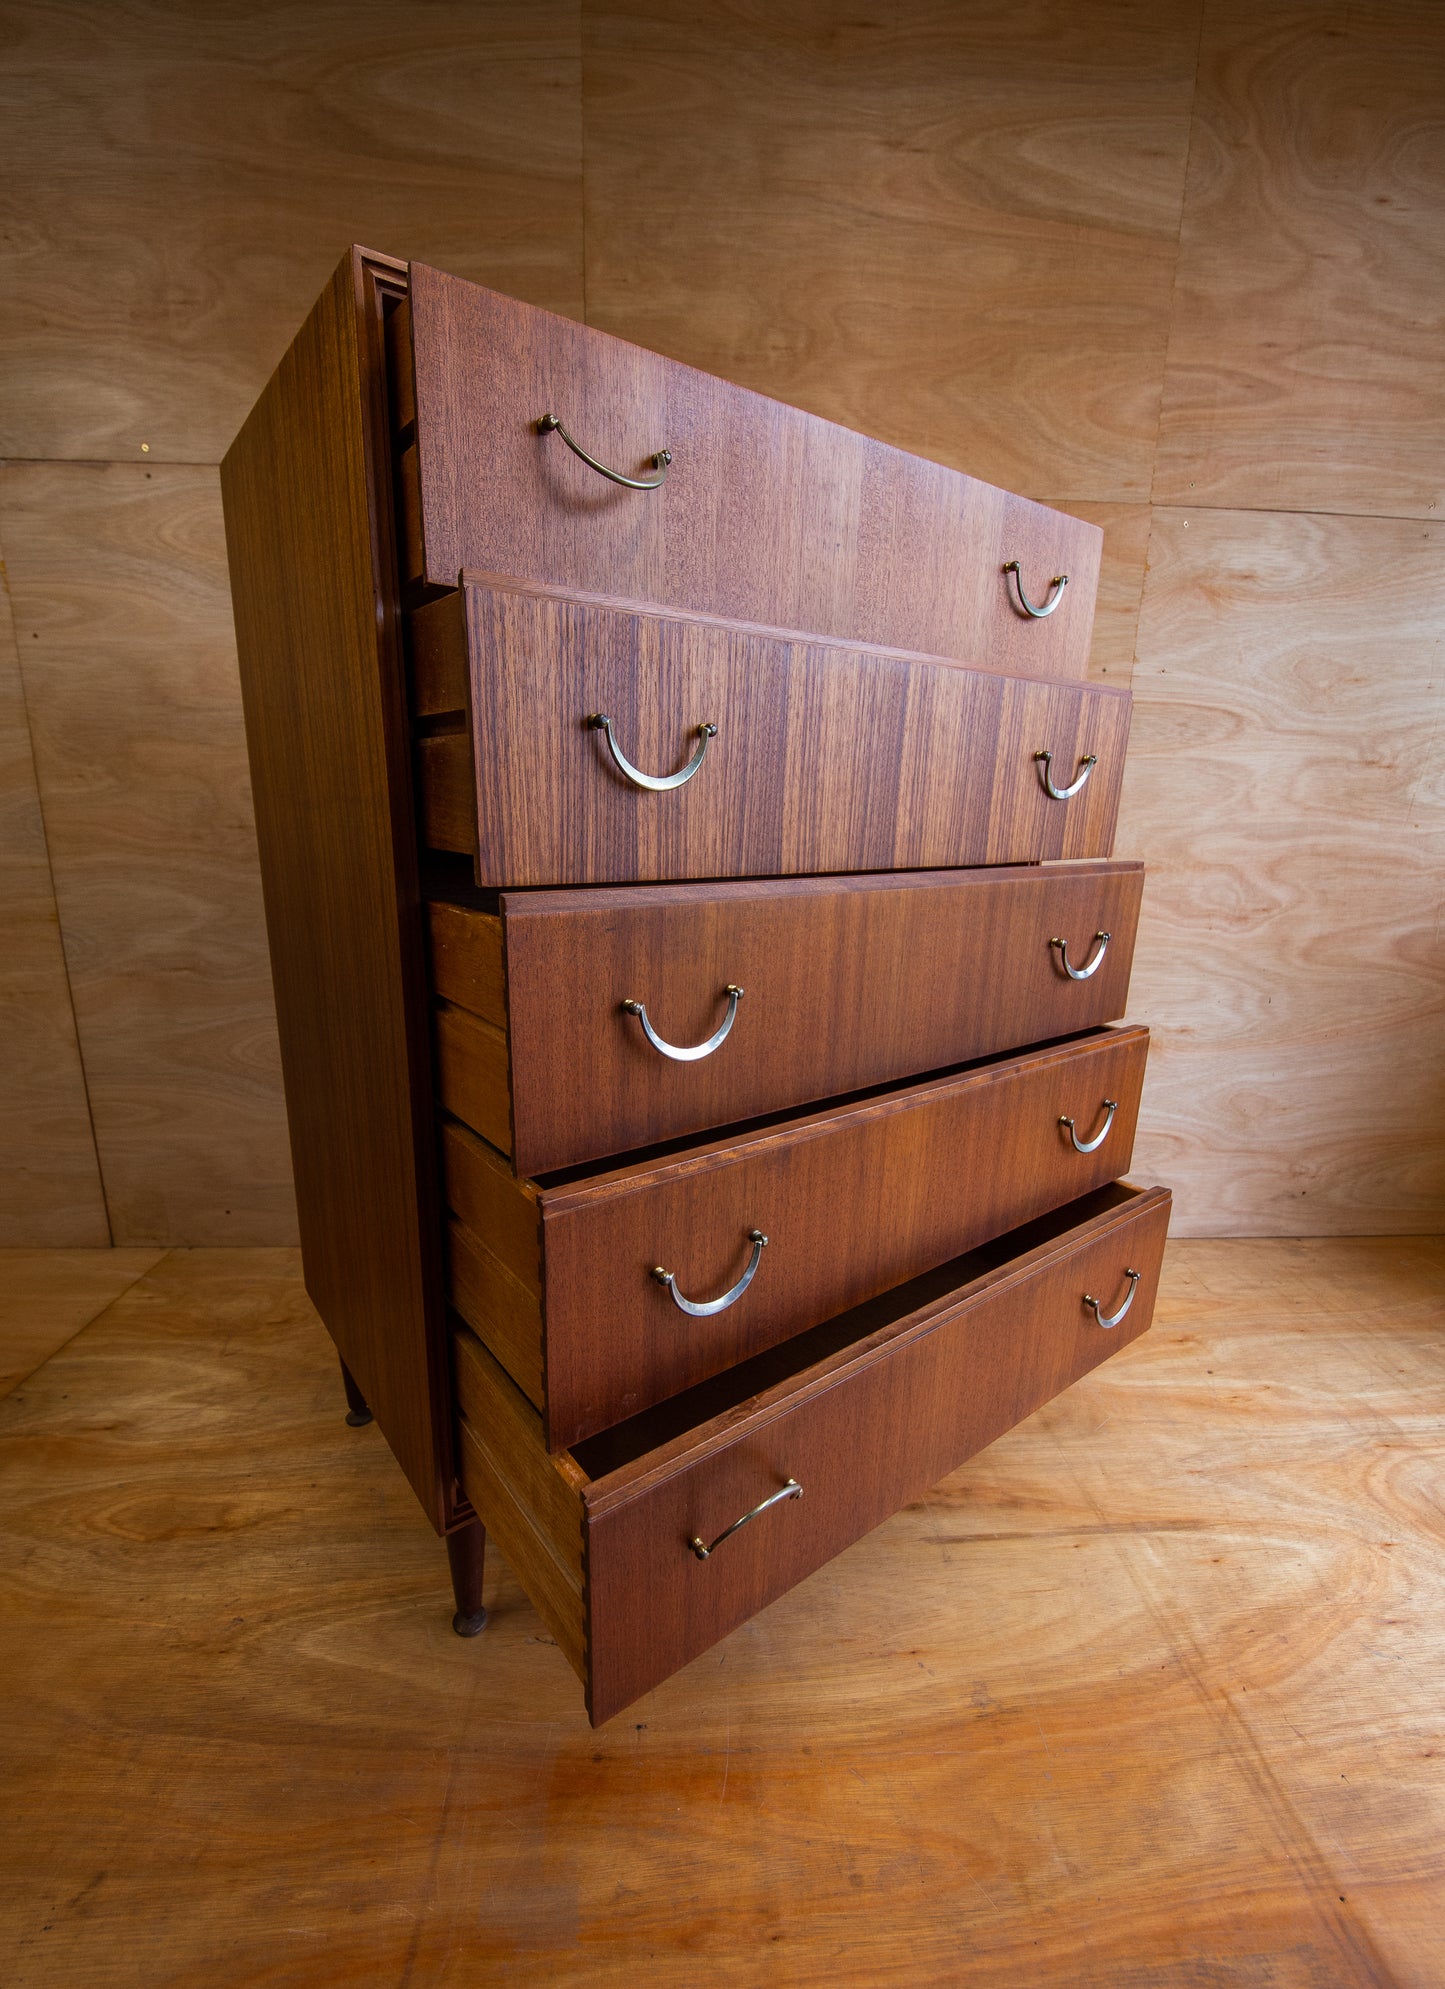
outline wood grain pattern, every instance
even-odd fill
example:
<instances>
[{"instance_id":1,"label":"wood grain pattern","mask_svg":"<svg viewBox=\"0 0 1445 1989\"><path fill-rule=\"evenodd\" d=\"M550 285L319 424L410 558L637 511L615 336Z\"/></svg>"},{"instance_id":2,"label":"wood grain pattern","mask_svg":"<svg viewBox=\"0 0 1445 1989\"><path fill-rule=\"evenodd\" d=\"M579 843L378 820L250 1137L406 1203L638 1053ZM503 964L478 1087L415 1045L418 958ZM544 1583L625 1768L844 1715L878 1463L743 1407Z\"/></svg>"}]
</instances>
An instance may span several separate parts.
<instances>
[{"instance_id":1,"label":"wood grain pattern","mask_svg":"<svg viewBox=\"0 0 1445 1989\"><path fill-rule=\"evenodd\" d=\"M548 1399L545 1379L543 1310L538 1293L529 1289L488 1246L487 1231L473 1220L470 1224L454 1220L448 1224L448 1295L457 1312L469 1324L535 1407L543 1410ZM548 1449L562 1447L549 1437Z\"/></svg>"},{"instance_id":2,"label":"wood grain pattern","mask_svg":"<svg viewBox=\"0 0 1445 1989\"><path fill-rule=\"evenodd\" d=\"M542 1289L541 1224L535 1183L515 1178L503 1157L459 1122L442 1116L439 1120L439 1137L452 1205L465 1215L475 1233L485 1238L488 1249L533 1299L540 1299Z\"/></svg>"},{"instance_id":3,"label":"wood grain pattern","mask_svg":"<svg viewBox=\"0 0 1445 1989\"><path fill-rule=\"evenodd\" d=\"M445 1557L376 1433L343 1426L333 1347L305 1301L295 1252L176 1252L0 1407L0 1746L6 1783L0 1971L20 1989L257 1983L473 1985L501 1969L530 1989L566 1982L756 1989L760 1953L773 1981L864 1989L953 1989L966 1952L969 1989L1272 1980L1272 1989L1435 1989L1445 1868L1445 1752L1438 1743L1442 1581L1435 1489L1445 1457L1445 1242L1170 1242L1153 1329L605 1728L589 1730L575 1678L493 1542L482 1638L453 1637Z\"/></svg>"},{"instance_id":4,"label":"wood grain pattern","mask_svg":"<svg viewBox=\"0 0 1445 1989\"><path fill-rule=\"evenodd\" d=\"M584 18L589 321L1008 488L1042 496L1137 501L1149 495L1201 10L1194 0L1146 11L1117 0L1072 9L1056 0L914 0L849 14L822 0L771 9L755 0L602 0Z\"/></svg>"},{"instance_id":5,"label":"wood grain pattern","mask_svg":"<svg viewBox=\"0 0 1445 1989\"><path fill-rule=\"evenodd\" d=\"M517 1434L505 1490L567 1551L579 1512L585 1510L586 1681L589 1716L599 1726L968 1457L1149 1327L1168 1221L1168 1192L1114 1187L914 1282L832 1321L821 1347L813 1335L791 1341L770 1359L731 1372L713 1387L714 1407L694 1426L691 1396L583 1446L575 1458L590 1482L575 1485L576 1502L550 1500L551 1520L521 1485L549 1472L554 1492L562 1477L542 1448L540 1426L474 1335L461 1330L456 1341L458 1396L471 1438L462 1451L463 1482L485 1522L494 1485L468 1469L475 1449L499 1423ZM704 1562L689 1554L690 1539L712 1540L753 1505L795 1478L803 1495L744 1529ZM1139 1274L1125 1322L1105 1332L1082 1301L1085 1290L1126 1291L1125 1265Z\"/></svg>"},{"instance_id":6,"label":"wood grain pattern","mask_svg":"<svg viewBox=\"0 0 1445 1989\"><path fill-rule=\"evenodd\" d=\"M1051 500L1070 513L1098 526L1103 534L1099 587L1089 665L1090 680L1130 686L1137 645L1139 617L1147 570L1151 512L1148 505L1136 504Z\"/></svg>"},{"instance_id":7,"label":"wood grain pattern","mask_svg":"<svg viewBox=\"0 0 1445 1989\"><path fill-rule=\"evenodd\" d=\"M442 1269L413 808L386 492L379 283L396 277L354 253L345 258L227 456L222 472L238 647L307 1288L428 1515L440 1529L452 1515L452 1438L442 1320Z\"/></svg>"},{"instance_id":8,"label":"wood grain pattern","mask_svg":"<svg viewBox=\"0 0 1445 1989\"><path fill-rule=\"evenodd\" d=\"M154 460L217 463L348 242L360 239L403 254L410 250L558 310L583 310L578 13L569 0L432 0L420 13L389 0L301 0L280 13L260 0L242 0L221 12L178 11L163 0L18 0L7 9L7 104L3 172L7 280L0 292L0 455L138 460L145 440Z\"/></svg>"},{"instance_id":9,"label":"wood grain pattern","mask_svg":"<svg viewBox=\"0 0 1445 1989\"><path fill-rule=\"evenodd\" d=\"M829 636L943 655L1037 677L1073 678L1085 675L1100 552L1097 530L1019 497L659 356L413 262L408 297L414 347L419 506L426 580L450 588L465 568ZM535 424L551 411L595 457L630 476L645 475L659 450L672 452L664 488L641 492L608 482ZM1027 591L1043 600L1051 576L1068 575L1067 597L1047 620L1031 620L1014 605L1003 563L1017 558Z\"/></svg>"},{"instance_id":10,"label":"wood grain pattern","mask_svg":"<svg viewBox=\"0 0 1445 1989\"><path fill-rule=\"evenodd\" d=\"M1124 1014L1143 873L1139 865L1086 862L1064 866L508 894L504 898L514 1142L505 1142L519 1173L533 1174L1091 1028ZM699 1043L719 1024L719 996L731 983L746 990L726 1043L708 1059L681 1065L653 1052L621 1002L641 998L665 1039ZM459 999L477 974L461 935L476 932L489 952L490 932L473 913L447 907L450 940L441 992ZM1061 935L1079 960L1099 929L1111 934L1102 965L1087 982L1069 981L1049 941Z\"/></svg>"},{"instance_id":11,"label":"wood grain pattern","mask_svg":"<svg viewBox=\"0 0 1445 1989\"><path fill-rule=\"evenodd\" d=\"M418 740L423 834L436 846L474 850L477 884L515 886L943 867L1109 855L1128 730L1127 691L1001 676L944 663L894 660L816 641L758 636L726 624L606 610L567 599L468 586L422 613L455 616L465 603L473 734L433 733ZM672 772L698 749L697 729L705 720L718 728L700 773L684 787L661 796L640 792L616 772L589 714L610 714L622 752L644 772ZM1065 802L1045 794L1035 754L1052 750L1057 779L1072 781L1085 755L1098 759L1081 793ZM475 833L463 841L466 789L475 790Z\"/></svg>"},{"instance_id":12,"label":"wood grain pattern","mask_svg":"<svg viewBox=\"0 0 1445 1989\"><path fill-rule=\"evenodd\" d=\"M486 1390L478 1418L461 1422L458 1442L459 1462L470 1496L488 1515L488 1532L524 1585L526 1595L579 1678L586 1679L586 1625L582 1595L580 1502L569 1498L563 1524L553 1531L542 1526L548 1507L533 1502L527 1480L507 1465L507 1445L500 1439L508 1420L500 1404L512 1388L493 1363L496 1386Z\"/></svg>"},{"instance_id":13,"label":"wood grain pattern","mask_svg":"<svg viewBox=\"0 0 1445 1989\"><path fill-rule=\"evenodd\" d=\"M215 471L180 467L11 464L0 470L0 514L53 876L111 1225L118 1244L291 1240L295 1221Z\"/></svg>"},{"instance_id":14,"label":"wood grain pattern","mask_svg":"<svg viewBox=\"0 0 1445 1989\"><path fill-rule=\"evenodd\" d=\"M430 902L426 910L430 986L442 999L466 1009L483 1021L505 1031L507 1024L505 972L501 919L445 902Z\"/></svg>"},{"instance_id":15,"label":"wood grain pattern","mask_svg":"<svg viewBox=\"0 0 1445 1989\"><path fill-rule=\"evenodd\" d=\"M1193 132L1154 486L1156 502L1286 510L1436 516L1445 497L1445 362L1437 332L1445 226L1445 16L1428 0L1306 0L1260 8L1244 0L1209 0L1200 45Z\"/></svg>"},{"instance_id":16,"label":"wood grain pattern","mask_svg":"<svg viewBox=\"0 0 1445 1989\"><path fill-rule=\"evenodd\" d=\"M489 1514L489 1529L584 1686L587 1675L583 1487L586 1480L570 1456L550 1456L538 1440L536 1413L464 1328L454 1338L456 1402L459 1419L459 1470L475 1509Z\"/></svg>"},{"instance_id":17,"label":"wood grain pattern","mask_svg":"<svg viewBox=\"0 0 1445 1989\"><path fill-rule=\"evenodd\" d=\"M478 1130L496 1148L509 1155L514 1147L510 1107L508 1039L502 1030L463 1009L441 1003L435 1015L436 1074L437 1094L453 1112Z\"/></svg>"},{"instance_id":18,"label":"wood grain pattern","mask_svg":"<svg viewBox=\"0 0 1445 1989\"><path fill-rule=\"evenodd\" d=\"M159 1261L162 1251L81 1247L72 1249L6 1248L0 1251L0 1398L25 1379Z\"/></svg>"},{"instance_id":19,"label":"wood grain pattern","mask_svg":"<svg viewBox=\"0 0 1445 1989\"><path fill-rule=\"evenodd\" d=\"M937 1299L906 1287L856 1316L876 1328L856 1349L760 1396L746 1417L736 1411L623 1474L588 1488L587 1502L588 1711L598 1726L786 1590L1148 1328L1153 1312L1168 1220L1169 1194L1155 1188ZM701 1564L686 1551L691 1538L710 1539L791 1477L803 1485L803 1495L734 1536L716 1556ZM1082 1303L1083 1291L1126 1291L1125 1265L1139 1272L1130 1314L1110 1333L1101 1329Z\"/></svg>"},{"instance_id":20,"label":"wood grain pattern","mask_svg":"<svg viewBox=\"0 0 1445 1989\"><path fill-rule=\"evenodd\" d=\"M5 1046L0 1065L0 1246L104 1246L110 1238L56 907L9 595L0 560L0 961L0 1034Z\"/></svg>"},{"instance_id":21,"label":"wood grain pattern","mask_svg":"<svg viewBox=\"0 0 1445 1989\"><path fill-rule=\"evenodd\" d=\"M1441 881L1445 874L1445 693L1436 607L1445 581L1445 527L1413 522L1157 510L1135 683L1137 723L1124 788L1121 847L1150 852L1150 885L1136 953L1134 1001L1155 1032L1137 1163L1175 1186L1181 1228L1199 1234L1437 1231L1445 1205L1445 977ZM1229 603L1229 639L1222 638L1219 602Z\"/></svg>"},{"instance_id":22,"label":"wood grain pattern","mask_svg":"<svg viewBox=\"0 0 1445 1989\"><path fill-rule=\"evenodd\" d=\"M463 1223L453 1242L453 1300L542 1413L548 1449L572 1444L1127 1172L1149 1039L1142 1029L1109 1032L796 1118L760 1131L704 1142L672 1157L602 1171L536 1190L543 1265L541 1306L510 1279L484 1276L489 1208L469 1198L470 1177L447 1178L447 1199ZM684 1318L651 1273L661 1264L695 1302L733 1287L750 1260L754 1229L769 1238L753 1280L739 1302L710 1318ZM1089 1136L1106 1121L1106 1098L1117 1105L1104 1143L1092 1154L1077 1154L1059 1122L1067 1114Z\"/></svg>"}]
</instances>

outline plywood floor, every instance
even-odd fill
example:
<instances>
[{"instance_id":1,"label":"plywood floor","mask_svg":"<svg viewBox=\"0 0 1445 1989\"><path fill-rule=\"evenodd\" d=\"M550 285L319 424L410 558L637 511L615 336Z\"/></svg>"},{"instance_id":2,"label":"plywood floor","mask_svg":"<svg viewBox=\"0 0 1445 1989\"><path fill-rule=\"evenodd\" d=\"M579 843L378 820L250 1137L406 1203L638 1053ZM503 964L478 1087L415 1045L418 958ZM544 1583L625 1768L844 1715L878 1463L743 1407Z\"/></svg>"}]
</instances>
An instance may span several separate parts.
<instances>
[{"instance_id":1,"label":"plywood floor","mask_svg":"<svg viewBox=\"0 0 1445 1989\"><path fill-rule=\"evenodd\" d=\"M1445 1984L1445 1480L1445 1241L1175 1244L1154 1332L606 1729L590 1732L569 1670L499 1559L489 1574L490 1629L473 1644L451 1636L444 1561L375 1431L347 1430L334 1365L288 1251L179 1251L115 1278L118 1295L0 1403L0 1816L0 1980L9 1985L651 1984L968 1985L968 1989L1296 1989ZM71 1320L105 1282L57 1252L50 1313Z\"/></svg>"}]
</instances>

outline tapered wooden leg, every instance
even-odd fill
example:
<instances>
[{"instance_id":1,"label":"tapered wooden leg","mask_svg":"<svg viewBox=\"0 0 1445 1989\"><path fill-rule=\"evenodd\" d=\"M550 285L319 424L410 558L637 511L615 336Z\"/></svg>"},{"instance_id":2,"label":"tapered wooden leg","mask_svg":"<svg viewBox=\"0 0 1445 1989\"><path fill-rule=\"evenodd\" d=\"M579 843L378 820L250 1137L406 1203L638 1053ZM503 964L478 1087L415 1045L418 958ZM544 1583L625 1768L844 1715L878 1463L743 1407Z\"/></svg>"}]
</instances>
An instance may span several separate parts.
<instances>
[{"instance_id":1,"label":"tapered wooden leg","mask_svg":"<svg viewBox=\"0 0 1445 1989\"><path fill-rule=\"evenodd\" d=\"M373 1421L372 1413L362 1393L343 1359L340 1363L344 1387L348 1404L348 1412L345 1420L350 1427L357 1428L364 1427Z\"/></svg>"},{"instance_id":2,"label":"tapered wooden leg","mask_svg":"<svg viewBox=\"0 0 1445 1989\"><path fill-rule=\"evenodd\" d=\"M486 1533L481 1523L474 1520L445 1536L456 1606L452 1626L456 1634L465 1637L476 1636L485 1626L488 1619L482 1600Z\"/></svg>"}]
</instances>

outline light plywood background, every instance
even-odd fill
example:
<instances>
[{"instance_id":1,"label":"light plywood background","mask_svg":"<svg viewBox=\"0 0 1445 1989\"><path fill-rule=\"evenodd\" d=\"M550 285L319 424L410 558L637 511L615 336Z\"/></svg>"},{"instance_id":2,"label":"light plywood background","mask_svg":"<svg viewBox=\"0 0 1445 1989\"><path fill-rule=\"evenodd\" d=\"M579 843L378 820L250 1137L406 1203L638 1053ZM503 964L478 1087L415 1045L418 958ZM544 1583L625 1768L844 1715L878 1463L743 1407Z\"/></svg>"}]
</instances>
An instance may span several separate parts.
<instances>
[{"instance_id":1,"label":"light plywood background","mask_svg":"<svg viewBox=\"0 0 1445 1989\"><path fill-rule=\"evenodd\" d=\"M8 590L0 620L0 1244L288 1242L295 1230L229 621L215 464L347 242L433 261L1096 520L1107 537L1093 669L1138 697L1119 851L1151 863L1133 1009L1156 1033L1135 1171L1176 1188L1176 1234L1428 1232L1445 1214L1445 766L1440 489L1445 451L1445 11L1431 0L1179 0L904 0L870 13L819 0L486 0L314 0L202 10L174 0L36 0L0 6L0 533Z\"/></svg>"}]
</instances>

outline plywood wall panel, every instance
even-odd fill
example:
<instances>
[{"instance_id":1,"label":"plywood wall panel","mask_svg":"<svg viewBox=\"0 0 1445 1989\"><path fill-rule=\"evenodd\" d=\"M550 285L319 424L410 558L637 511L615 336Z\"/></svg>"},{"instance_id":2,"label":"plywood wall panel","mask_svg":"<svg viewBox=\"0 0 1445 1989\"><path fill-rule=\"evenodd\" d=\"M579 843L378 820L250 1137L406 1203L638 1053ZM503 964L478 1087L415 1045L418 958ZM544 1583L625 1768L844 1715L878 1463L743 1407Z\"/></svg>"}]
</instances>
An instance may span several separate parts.
<instances>
[{"instance_id":1,"label":"plywood wall panel","mask_svg":"<svg viewBox=\"0 0 1445 1989\"><path fill-rule=\"evenodd\" d=\"M158 459L217 463L340 256L351 241L431 262L557 310L582 315L578 0L297 0L283 7L256 0L203 8L178 0L15 0L4 9L5 70L0 99L0 228L6 271L0 290L0 456L138 459L142 440Z\"/></svg>"},{"instance_id":2,"label":"plywood wall panel","mask_svg":"<svg viewBox=\"0 0 1445 1989\"><path fill-rule=\"evenodd\" d=\"M584 13L588 321L1026 495L1117 502L1149 497L1198 32L1197 3L1150 10L1127 1L913 0L861 12L820 0L780 8L755 0L597 0Z\"/></svg>"},{"instance_id":3,"label":"plywood wall panel","mask_svg":"<svg viewBox=\"0 0 1445 1989\"><path fill-rule=\"evenodd\" d=\"M1151 1059L1134 1165L1174 1187L1180 1234L1382 1233L1438 1230L1445 1207L1445 643L1437 606L1445 590L1445 524L1156 509L1134 680L1134 720L1117 849L1150 862L1130 1006L1152 1026Z\"/></svg>"},{"instance_id":4,"label":"plywood wall panel","mask_svg":"<svg viewBox=\"0 0 1445 1989\"><path fill-rule=\"evenodd\" d=\"M114 1239L119 1244L291 1241L294 1209L215 470L183 467L11 465L0 470L0 537L5 544L58 902Z\"/></svg>"},{"instance_id":5,"label":"plywood wall panel","mask_svg":"<svg viewBox=\"0 0 1445 1989\"><path fill-rule=\"evenodd\" d=\"M1445 10L1434 0L1210 1L1206 9L1154 494L1162 502L1432 517L1445 501L1445 345L1440 336L1445 286Z\"/></svg>"},{"instance_id":6,"label":"plywood wall panel","mask_svg":"<svg viewBox=\"0 0 1445 1989\"><path fill-rule=\"evenodd\" d=\"M40 1247L106 1246L110 1237L66 972L7 587L0 594L0 1247L30 1244Z\"/></svg>"},{"instance_id":7,"label":"plywood wall panel","mask_svg":"<svg viewBox=\"0 0 1445 1989\"><path fill-rule=\"evenodd\" d=\"M815 0L769 9L759 0L319 0L200 9L167 0L19 0L5 7L0 141L0 449L19 456L215 463L348 240L422 258L684 358L1091 519L1106 532L1091 674L1140 692L1120 848L1151 864L1134 1010L1161 1027L1146 1095L1146 1170L1178 1185L1176 1232L1440 1227L1445 1209L1426 1104L1438 1086L1437 957L1428 934L1440 664L1420 663L1437 576L1433 539L1334 537L1323 512L1438 517L1445 401L1437 323L1445 253L1445 10L1429 0L1187 0L1167 9L1124 0L909 0L869 12ZM211 472L33 465L2 473L39 779L105 1173L123 1241L284 1240L293 1222ZM11 1041L0 1170L0 1241L90 1241L103 1214L19 704L0 712L6 835Z\"/></svg>"}]
</instances>

